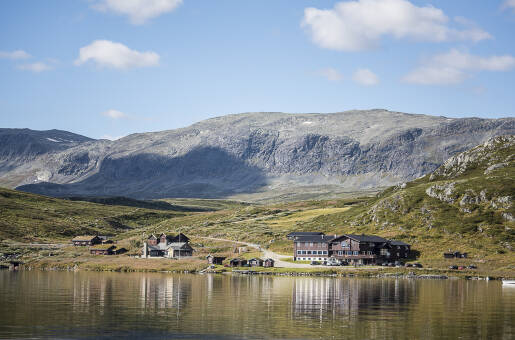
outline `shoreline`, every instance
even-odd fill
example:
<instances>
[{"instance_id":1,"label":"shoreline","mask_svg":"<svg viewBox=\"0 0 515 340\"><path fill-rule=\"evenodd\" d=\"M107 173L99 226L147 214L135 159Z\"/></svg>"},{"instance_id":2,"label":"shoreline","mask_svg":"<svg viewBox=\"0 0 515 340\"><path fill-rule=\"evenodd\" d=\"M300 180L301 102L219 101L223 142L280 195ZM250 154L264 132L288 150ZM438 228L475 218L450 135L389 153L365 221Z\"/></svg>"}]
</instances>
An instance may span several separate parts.
<instances>
[{"instance_id":1,"label":"shoreline","mask_svg":"<svg viewBox=\"0 0 515 340\"><path fill-rule=\"evenodd\" d=\"M110 269L88 268L81 268L78 266L58 266L52 267L24 266L16 270L2 269L8 271L57 271L80 272L107 272L130 273L154 273L203 275L207 274L224 275L234 275L251 276L255 275L278 276L303 277L322 277L345 278L395 279L437 280L464 280L487 281L500 281L504 279L514 279L511 277L507 277L487 275L470 275L470 273L426 273L416 274L412 272L392 271L377 273L365 269L354 271L340 271L336 270L314 271L291 271L290 268L281 268L275 267L276 270L254 270L246 269L224 270L205 270L189 269L166 270L150 269L143 270L132 268L114 268Z\"/></svg>"}]
</instances>

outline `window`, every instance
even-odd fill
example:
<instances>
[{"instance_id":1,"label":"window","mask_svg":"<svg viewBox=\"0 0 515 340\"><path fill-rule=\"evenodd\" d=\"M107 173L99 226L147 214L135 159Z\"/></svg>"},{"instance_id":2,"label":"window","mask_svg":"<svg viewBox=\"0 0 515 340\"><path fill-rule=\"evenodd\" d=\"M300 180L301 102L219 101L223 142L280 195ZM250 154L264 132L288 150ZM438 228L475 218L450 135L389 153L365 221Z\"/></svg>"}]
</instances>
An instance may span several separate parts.
<instances>
[{"instance_id":1,"label":"window","mask_svg":"<svg viewBox=\"0 0 515 340\"><path fill-rule=\"evenodd\" d=\"M343 251L338 251L338 255L341 256L343 255Z\"/></svg>"},{"instance_id":2,"label":"window","mask_svg":"<svg viewBox=\"0 0 515 340\"><path fill-rule=\"evenodd\" d=\"M297 255L301 255L302 253L302 251L298 250L297 253Z\"/></svg>"},{"instance_id":3,"label":"window","mask_svg":"<svg viewBox=\"0 0 515 340\"><path fill-rule=\"evenodd\" d=\"M322 255L324 253L322 251L318 251L318 255Z\"/></svg>"},{"instance_id":4,"label":"window","mask_svg":"<svg viewBox=\"0 0 515 340\"><path fill-rule=\"evenodd\" d=\"M342 241L341 244L342 248L349 248L350 246L348 242L346 241Z\"/></svg>"},{"instance_id":5,"label":"window","mask_svg":"<svg viewBox=\"0 0 515 340\"><path fill-rule=\"evenodd\" d=\"M380 254L383 255L388 255L388 250L386 248L382 248L380 251Z\"/></svg>"},{"instance_id":6,"label":"window","mask_svg":"<svg viewBox=\"0 0 515 340\"><path fill-rule=\"evenodd\" d=\"M359 251L354 251L354 255L359 255Z\"/></svg>"},{"instance_id":7,"label":"window","mask_svg":"<svg viewBox=\"0 0 515 340\"><path fill-rule=\"evenodd\" d=\"M302 251L302 254L305 255L306 255L306 251Z\"/></svg>"},{"instance_id":8,"label":"window","mask_svg":"<svg viewBox=\"0 0 515 340\"><path fill-rule=\"evenodd\" d=\"M307 254L310 255L311 255L311 251L307 251Z\"/></svg>"},{"instance_id":9,"label":"window","mask_svg":"<svg viewBox=\"0 0 515 340\"><path fill-rule=\"evenodd\" d=\"M323 255L327 255L327 251L323 251Z\"/></svg>"},{"instance_id":10,"label":"window","mask_svg":"<svg viewBox=\"0 0 515 340\"><path fill-rule=\"evenodd\" d=\"M372 251L367 251L367 255L372 255Z\"/></svg>"},{"instance_id":11,"label":"window","mask_svg":"<svg viewBox=\"0 0 515 340\"><path fill-rule=\"evenodd\" d=\"M346 251L346 255L352 255L353 252L351 251Z\"/></svg>"},{"instance_id":12,"label":"window","mask_svg":"<svg viewBox=\"0 0 515 340\"><path fill-rule=\"evenodd\" d=\"M313 247L313 242L310 242L309 246Z\"/></svg>"}]
</instances>

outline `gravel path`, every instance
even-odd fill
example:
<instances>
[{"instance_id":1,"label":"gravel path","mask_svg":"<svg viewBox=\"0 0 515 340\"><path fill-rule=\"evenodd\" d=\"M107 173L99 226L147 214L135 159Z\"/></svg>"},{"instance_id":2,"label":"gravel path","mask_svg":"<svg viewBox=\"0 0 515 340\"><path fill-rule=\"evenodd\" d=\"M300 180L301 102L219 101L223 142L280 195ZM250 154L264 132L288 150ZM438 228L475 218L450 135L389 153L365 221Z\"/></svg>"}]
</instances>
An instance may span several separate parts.
<instances>
[{"instance_id":1,"label":"gravel path","mask_svg":"<svg viewBox=\"0 0 515 340\"><path fill-rule=\"evenodd\" d=\"M228 242L245 245L256 249L264 253L264 258L270 258L274 259L275 263L275 267L290 268L308 268L321 267L325 268L327 266L319 265L315 265L295 263L284 261L284 259L293 257L291 256L281 255L263 248L258 244L251 243L220 238L206 237L202 237L200 238L218 241L223 241Z\"/></svg>"}]
</instances>

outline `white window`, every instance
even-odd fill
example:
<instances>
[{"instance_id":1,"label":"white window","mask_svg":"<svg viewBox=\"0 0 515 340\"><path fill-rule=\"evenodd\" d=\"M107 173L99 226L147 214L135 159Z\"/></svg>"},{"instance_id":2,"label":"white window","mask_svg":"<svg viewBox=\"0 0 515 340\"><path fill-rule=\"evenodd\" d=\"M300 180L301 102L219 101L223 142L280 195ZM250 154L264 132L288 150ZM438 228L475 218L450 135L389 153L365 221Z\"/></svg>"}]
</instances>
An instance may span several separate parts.
<instances>
[{"instance_id":1,"label":"white window","mask_svg":"<svg viewBox=\"0 0 515 340\"><path fill-rule=\"evenodd\" d=\"M302 251L298 250L297 253L297 255L301 255L302 253Z\"/></svg>"}]
</instances>

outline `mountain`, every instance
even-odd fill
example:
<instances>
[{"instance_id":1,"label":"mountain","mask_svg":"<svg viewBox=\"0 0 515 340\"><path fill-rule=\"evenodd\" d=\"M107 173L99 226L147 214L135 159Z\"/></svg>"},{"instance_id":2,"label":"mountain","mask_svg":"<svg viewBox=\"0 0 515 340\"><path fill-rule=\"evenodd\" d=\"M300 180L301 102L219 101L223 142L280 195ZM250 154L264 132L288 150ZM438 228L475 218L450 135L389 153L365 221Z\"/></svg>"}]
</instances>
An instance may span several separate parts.
<instances>
[{"instance_id":1,"label":"mountain","mask_svg":"<svg viewBox=\"0 0 515 340\"><path fill-rule=\"evenodd\" d=\"M230 115L206 120L181 129L135 134L116 141L103 140L86 142L61 151L45 153L7 171L0 171L0 182L24 191L56 196L126 196L136 198L190 197L208 197L213 198L275 190L300 190L313 187L338 187L344 190L360 190L392 185L417 178L437 169L447 158L484 142L492 136L515 134L515 118L493 119L463 118L459 119L400 113L383 110L371 110L323 114L249 113Z\"/></svg>"},{"instance_id":2,"label":"mountain","mask_svg":"<svg viewBox=\"0 0 515 340\"><path fill-rule=\"evenodd\" d=\"M56 130L38 131L27 129L0 129L0 175L8 172L33 161L43 155L54 152L59 152L87 142L94 141L93 139L66 131Z\"/></svg>"}]
</instances>

